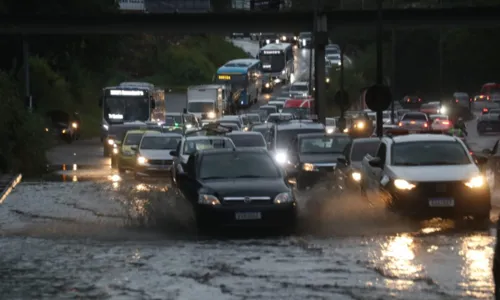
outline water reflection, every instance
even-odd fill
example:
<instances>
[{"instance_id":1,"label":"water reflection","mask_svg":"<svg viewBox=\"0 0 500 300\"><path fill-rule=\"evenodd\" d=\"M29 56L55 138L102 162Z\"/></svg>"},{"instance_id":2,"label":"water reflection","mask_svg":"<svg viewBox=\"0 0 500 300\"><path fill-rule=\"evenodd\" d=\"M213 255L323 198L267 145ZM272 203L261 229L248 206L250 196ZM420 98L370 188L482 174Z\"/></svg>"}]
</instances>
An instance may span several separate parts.
<instances>
[{"instance_id":1,"label":"water reflection","mask_svg":"<svg viewBox=\"0 0 500 300\"><path fill-rule=\"evenodd\" d=\"M394 280L387 280L388 287L392 289L402 290L410 288L414 284L413 280L420 277L423 267L414 262L415 257L414 248L415 247L414 238L408 235L400 235L389 239L389 241L383 244L381 260L383 264L382 269L382 273L387 277Z\"/></svg>"},{"instance_id":2,"label":"water reflection","mask_svg":"<svg viewBox=\"0 0 500 300\"><path fill-rule=\"evenodd\" d=\"M462 239L461 248L459 254L463 258L464 262L461 272L463 281L460 285L464 288L467 295L478 298L490 298L493 289L492 274L492 259L493 255L492 238L485 235L477 235L473 236L465 237Z\"/></svg>"}]
</instances>

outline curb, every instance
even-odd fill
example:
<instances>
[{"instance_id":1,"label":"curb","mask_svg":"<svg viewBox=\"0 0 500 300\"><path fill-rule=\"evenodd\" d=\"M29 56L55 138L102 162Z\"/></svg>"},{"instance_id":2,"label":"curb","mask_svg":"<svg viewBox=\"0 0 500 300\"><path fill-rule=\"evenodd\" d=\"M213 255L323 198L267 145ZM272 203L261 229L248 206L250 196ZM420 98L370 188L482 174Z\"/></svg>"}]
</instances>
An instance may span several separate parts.
<instances>
[{"instance_id":1,"label":"curb","mask_svg":"<svg viewBox=\"0 0 500 300\"><path fill-rule=\"evenodd\" d=\"M0 180L0 190L1 188L0 197L0 204L2 204L15 187L21 182L22 178L22 174L18 174L17 176L9 175L11 176L6 176ZM4 181L5 177L9 178L7 179L9 180Z\"/></svg>"}]
</instances>

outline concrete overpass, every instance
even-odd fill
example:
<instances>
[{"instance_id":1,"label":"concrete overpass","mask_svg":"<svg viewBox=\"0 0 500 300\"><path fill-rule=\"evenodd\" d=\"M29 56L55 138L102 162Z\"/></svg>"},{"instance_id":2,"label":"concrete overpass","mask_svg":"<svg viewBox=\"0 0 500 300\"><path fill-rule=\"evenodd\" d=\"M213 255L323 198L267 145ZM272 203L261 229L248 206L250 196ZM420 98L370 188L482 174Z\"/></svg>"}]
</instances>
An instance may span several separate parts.
<instances>
[{"instance_id":1,"label":"concrete overpass","mask_svg":"<svg viewBox=\"0 0 500 300\"><path fill-rule=\"evenodd\" d=\"M240 12L226 13L171 13L149 14L111 14L89 15L29 15L17 14L0 15L0 33L5 34L120 34L146 32L155 33L209 33L226 34L232 32L267 32L312 31L314 18L312 12ZM494 27L500 25L500 6L490 7L427 9L391 9L383 11L384 28L431 28L439 26ZM328 30L350 27L372 27L378 21L378 12L374 10L343 10L325 12Z\"/></svg>"}]
</instances>

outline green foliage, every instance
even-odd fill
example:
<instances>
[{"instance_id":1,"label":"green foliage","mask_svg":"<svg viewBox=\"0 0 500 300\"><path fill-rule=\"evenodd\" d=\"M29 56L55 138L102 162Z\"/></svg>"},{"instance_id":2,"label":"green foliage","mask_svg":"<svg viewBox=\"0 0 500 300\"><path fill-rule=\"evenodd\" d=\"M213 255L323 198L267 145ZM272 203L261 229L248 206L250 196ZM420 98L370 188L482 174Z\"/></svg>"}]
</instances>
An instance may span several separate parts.
<instances>
[{"instance_id":1,"label":"green foliage","mask_svg":"<svg viewBox=\"0 0 500 300\"><path fill-rule=\"evenodd\" d=\"M0 118L2 121L2 126L0 126L0 158L0 171L9 171L20 172L28 176L42 173L46 167L46 161L45 152L48 147L44 133L44 124L43 120L37 113L28 113L24 107L24 103L18 93L18 83L16 82L4 72L0 72L0 93L2 96L2 101L0 101Z\"/></svg>"}]
</instances>

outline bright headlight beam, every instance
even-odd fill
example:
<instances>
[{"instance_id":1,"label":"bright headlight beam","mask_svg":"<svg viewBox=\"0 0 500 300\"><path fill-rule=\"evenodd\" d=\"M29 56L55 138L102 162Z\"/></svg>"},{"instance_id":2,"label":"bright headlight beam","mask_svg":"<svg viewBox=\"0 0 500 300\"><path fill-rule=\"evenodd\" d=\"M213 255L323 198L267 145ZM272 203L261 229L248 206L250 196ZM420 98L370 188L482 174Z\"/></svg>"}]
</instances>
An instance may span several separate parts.
<instances>
[{"instance_id":1,"label":"bright headlight beam","mask_svg":"<svg viewBox=\"0 0 500 300\"><path fill-rule=\"evenodd\" d=\"M477 176L472 178L469 180L464 184L470 188L480 188L484 186L485 184L485 180L483 176Z\"/></svg>"},{"instance_id":2,"label":"bright headlight beam","mask_svg":"<svg viewBox=\"0 0 500 300\"><path fill-rule=\"evenodd\" d=\"M275 158L278 163L283 164L285 163L287 159L287 155L284 153L277 153L275 157Z\"/></svg>"},{"instance_id":3,"label":"bright headlight beam","mask_svg":"<svg viewBox=\"0 0 500 300\"><path fill-rule=\"evenodd\" d=\"M361 173L359 172L353 172L351 175L352 179L355 181L359 182L361 179Z\"/></svg>"},{"instance_id":4,"label":"bright headlight beam","mask_svg":"<svg viewBox=\"0 0 500 300\"><path fill-rule=\"evenodd\" d=\"M415 185L408 182L408 181L401 179L398 179L394 180L394 185L397 189L404 190L410 190L416 187L415 186Z\"/></svg>"}]
</instances>

